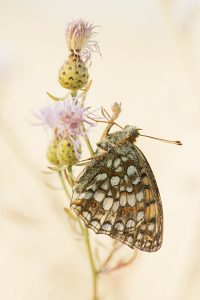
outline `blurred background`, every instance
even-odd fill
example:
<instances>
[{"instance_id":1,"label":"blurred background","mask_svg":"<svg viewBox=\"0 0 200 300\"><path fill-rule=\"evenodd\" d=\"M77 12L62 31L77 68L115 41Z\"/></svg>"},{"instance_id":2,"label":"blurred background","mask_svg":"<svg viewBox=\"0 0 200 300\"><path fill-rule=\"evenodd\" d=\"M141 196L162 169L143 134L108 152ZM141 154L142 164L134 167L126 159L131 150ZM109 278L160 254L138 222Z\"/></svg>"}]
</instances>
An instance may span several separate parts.
<instances>
[{"instance_id":1,"label":"blurred background","mask_svg":"<svg viewBox=\"0 0 200 300\"><path fill-rule=\"evenodd\" d=\"M39 300L90 299L91 280L87 257L84 248L74 235L62 207L69 205L62 190L49 188L49 184L60 187L55 175L46 175L41 172L47 169L46 150L49 138L42 128L31 125L33 119L31 111L36 110L48 101L47 91L58 97L64 96L66 92L59 85L57 78L58 70L67 56L64 32L67 23L78 18L82 18L94 24L99 25L97 39L101 48L102 58L94 54L90 73L93 83L87 99L87 105L96 108L103 106L109 110L114 101L121 102L123 111L119 121L121 125L132 124L144 129L144 133L160 137L183 141L183 146L179 147L140 137L137 144L145 154L154 171L162 198L164 210L164 244L158 252L150 254L140 252L132 265L119 271L101 277L100 292L102 299L115 300L149 299L156 300L193 300L200 299L200 190L199 186L200 176L199 141L200 117L200 0L140 0L110 1L26 0L0 0L0 189L0 279L1 283L0 300ZM104 126L99 126L89 133L94 146ZM108 241L103 237L99 236L95 239Z\"/></svg>"}]
</instances>

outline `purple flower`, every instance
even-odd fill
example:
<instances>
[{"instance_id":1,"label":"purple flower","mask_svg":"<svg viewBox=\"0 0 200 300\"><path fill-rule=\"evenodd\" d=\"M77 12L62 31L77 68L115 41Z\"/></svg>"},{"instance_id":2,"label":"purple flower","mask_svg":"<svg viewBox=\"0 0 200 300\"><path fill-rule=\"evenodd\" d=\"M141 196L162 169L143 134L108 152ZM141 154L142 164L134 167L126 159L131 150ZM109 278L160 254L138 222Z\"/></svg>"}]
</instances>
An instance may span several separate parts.
<instances>
[{"instance_id":1,"label":"purple flower","mask_svg":"<svg viewBox=\"0 0 200 300\"><path fill-rule=\"evenodd\" d=\"M100 55L100 50L98 44L93 37L97 34L94 30L95 26L91 24L80 19L69 23L66 29L66 37L67 45L70 51L72 51L76 53L80 53L83 58L87 61L91 57L91 53L94 52L98 52Z\"/></svg>"},{"instance_id":2,"label":"purple flower","mask_svg":"<svg viewBox=\"0 0 200 300\"><path fill-rule=\"evenodd\" d=\"M90 112L85 108L80 106L79 102L75 101L62 101L64 102L59 102L56 108L57 129L59 134L61 135L74 136L84 136L83 123L86 123L92 127L93 123L87 120L87 116L89 116Z\"/></svg>"},{"instance_id":3,"label":"purple flower","mask_svg":"<svg viewBox=\"0 0 200 300\"><path fill-rule=\"evenodd\" d=\"M77 137L84 136L85 132L83 128L84 123L90 126L88 127L94 126L94 123L88 120L87 117L94 115L81 105L78 101L78 99L74 100L67 100L56 102L52 102L45 106L41 109L39 114L35 115L42 121L42 123L46 128L50 128L52 130L56 133L58 137L67 137L77 141Z\"/></svg>"}]
</instances>

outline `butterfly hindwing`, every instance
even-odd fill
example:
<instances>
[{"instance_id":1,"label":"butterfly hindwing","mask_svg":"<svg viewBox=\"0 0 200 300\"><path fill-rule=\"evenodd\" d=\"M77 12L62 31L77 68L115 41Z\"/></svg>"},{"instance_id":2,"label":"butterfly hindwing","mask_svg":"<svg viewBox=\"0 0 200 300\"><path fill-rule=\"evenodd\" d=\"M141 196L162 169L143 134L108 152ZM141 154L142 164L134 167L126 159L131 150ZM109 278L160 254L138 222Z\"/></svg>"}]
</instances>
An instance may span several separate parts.
<instances>
[{"instance_id":1,"label":"butterfly hindwing","mask_svg":"<svg viewBox=\"0 0 200 300\"><path fill-rule=\"evenodd\" d=\"M126 244L132 248L135 247L145 251L155 251L159 249L162 241L162 208L155 179L148 163L141 151L134 145L127 141L125 144L116 146L114 151L106 153L92 160L85 168L78 178L73 189L74 190L71 207L84 222L86 226L92 229L97 233L103 233Z\"/></svg>"}]
</instances>

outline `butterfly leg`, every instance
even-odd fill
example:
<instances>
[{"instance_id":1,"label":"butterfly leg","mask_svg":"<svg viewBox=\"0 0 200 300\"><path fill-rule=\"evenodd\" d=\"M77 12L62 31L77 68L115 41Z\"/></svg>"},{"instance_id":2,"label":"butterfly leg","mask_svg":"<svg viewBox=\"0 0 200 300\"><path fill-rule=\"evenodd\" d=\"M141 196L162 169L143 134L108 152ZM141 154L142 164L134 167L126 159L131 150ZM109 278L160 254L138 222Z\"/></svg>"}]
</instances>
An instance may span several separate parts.
<instances>
[{"instance_id":1,"label":"butterfly leg","mask_svg":"<svg viewBox=\"0 0 200 300\"><path fill-rule=\"evenodd\" d=\"M112 107L113 114L111 118L110 117L110 122L105 129L101 137L100 141L103 141L108 134L110 130L115 123L115 121L118 117L121 111L121 106L119 104L115 103L114 104Z\"/></svg>"}]
</instances>

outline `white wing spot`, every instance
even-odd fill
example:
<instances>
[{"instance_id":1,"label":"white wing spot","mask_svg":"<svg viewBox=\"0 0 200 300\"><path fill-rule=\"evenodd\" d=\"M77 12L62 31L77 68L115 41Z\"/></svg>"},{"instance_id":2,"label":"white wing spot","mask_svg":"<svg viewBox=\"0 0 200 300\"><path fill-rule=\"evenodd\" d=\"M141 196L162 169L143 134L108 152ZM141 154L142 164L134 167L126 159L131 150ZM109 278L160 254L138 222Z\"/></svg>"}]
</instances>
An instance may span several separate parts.
<instances>
[{"instance_id":1,"label":"white wing spot","mask_svg":"<svg viewBox=\"0 0 200 300\"><path fill-rule=\"evenodd\" d=\"M122 172L123 169L122 166L119 166L116 170L115 168L115 172Z\"/></svg>"},{"instance_id":2,"label":"white wing spot","mask_svg":"<svg viewBox=\"0 0 200 300\"><path fill-rule=\"evenodd\" d=\"M118 185L120 181L120 178L117 176L113 176L112 178L111 176L110 182L111 180L111 185L114 186Z\"/></svg>"},{"instance_id":3,"label":"white wing spot","mask_svg":"<svg viewBox=\"0 0 200 300\"><path fill-rule=\"evenodd\" d=\"M128 228L133 228L135 225L135 223L133 219L131 219L127 221L126 226Z\"/></svg>"},{"instance_id":4,"label":"white wing spot","mask_svg":"<svg viewBox=\"0 0 200 300\"><path fill-rule=\"evenodd\" d=\"M137 240L141 240L143 236L140 232L137 236Z\"/></svg>"},{"instance_id":5,"label":"white wing spot","mask_svg":"<svg viewBox=\"0 0 200 300\"><path fill-rule=\"evenodd\" d=\"M95 192L94 195L94 199L99 202L101 202L105 197L105 191L101 190L99 190Z\"/></svg>"},{"instance_id":6,"label":"white wing spot","mask_svg":"<svg viewBox=\"0 0 200 300\"><path fill-rule=\"evenodd\" d=\"M124 156L121 157L122 161L124 161L124 162L128 160L128 158Z\"/></svg>"},{"instance_id":7,"label":"white wing spot","mask_svg":"<svg viewBox=\"0 0 200 300\"><path fill-rule=\"evenodd\" d=\"M149 242L148 242L146 243L146 247L148 247L152 244Z\"/></svg>"},{"instance_id":8,"label":"white wing spot","mask_svg":"<svg viewBox=\"0 0 200 300\"><path fill-rule=\"evenodd\" d=\"M110 168L111 168L112 164L112 159L108 159L107 163L107 167Z\"/></svg>"},{"instance_id":9,"label":"white wing spot","mask_svg":"<svg viewBox=\"0 0 200 300\"><path fill-rule=\"evenodd\" d=\"M127 175L125 175L124 178L125 182L128 183L129 183L129 179Z\"/></svg>"},{"instance_id":10,"label":"white wing spot","mask_svg":"<svg viewBox=\"0 0 200 300\"><path fill-rule=\"evenodd\" d=\"M120 167L119 166L121 162L120 158L116 158L114 161L114 168Z\"/></svg>"},{"instance_id":11,"label":"white wing spot","mask_svg":"<svg viewBox=\"0 0 200 300\"><path fill-rule=\"evenodd\" d=\"M137 172L137 170L135 166L131 165L127 168L127 172L128 176L130 176Z\"/></svg>"},{"instance_id":12,"label":"white wing spot","mask_svg":"<svg viewBox=\"0 0 200 300\"><path fill-rule=\"evenodd\" d=\"M115 213L118 209L119 205L119 201L115 201L117 202L114 202L112 209L113 212Z\"/></svg>"},{"instance_id":13,"label":"white wing spot","mask_svg":"<svg viewBox=\"0 0 200 300\"><path fill-rule=\"evenodd\" d=\"M83 192L77 197L80 199L85 199L85 194L87 193Z\"/></svg>"},{"instance_id":14,"label":"white wing spot","mask_svg":"<svg viewBox=\"0 0 200 300\"><path fill-rule=\"evenodd\" d=\"M107 195L109 196L113 196L112 193L112 192L113 191L109 190Z\"/></svg>"},{"instance_id":15,"label":"white wing spot","mask_svg":"<svg viewBox=\"0 0 200 300\"><path fill-rule=\"evenodd\" d=\"M128 204L132 207L135 205L136 201L135 194L133 193L129 194L127 194L127 200Z\"/></svg>"},{"instance_id":16,"label":"white wing spot","mask_svg":"<svg viewBox=\"0 0 200 300\"><path fill-rule=\"evenodd\" d=\"M149 232L150 231L153 231L155 227L155 224L154 223L150 223L148 227Z\"/></svg>"},{"instance_id":17,"label":"white wing spot","mask_svg":"<svg viewBox=\"0 0 200 300\"><path fill-rule=\"evenodd\" d=\"M87 211L83 211L82 215L83 215L84 218L88 221L92 220L91 219L91 213Z\"/></svg>"},{"instance_id":18,"label":"white wing spot","mask_svg":"<svg viewBox=\"0 0 200 300\"><path fill-rule=\"evenodd\" d=\"M106 197L103 202L103 206L104 210L110 210L111 206L112 208L113 202L113 198L109 197Z\"/></svg>"},{"instance_id":19,"label":"white wing spot","mask_svg":"<svg viewBox=\"0 0 200 300\"><path fill-rule=\"evenodd\" d=\"M100 173L95 177L96 181L101 181L106 179L108 175L105 173Z\"/></svg>"},{"instance_id":20,"label":"white wing spot","mask_svg":"<svg viewBox=\"0 0 200 300\"><path fill-rule=\"evenodd\" d=\"M90 223L93 227L94 228L98 230L100 227L100 223L96 220L91 221Z\"/></svg>"},{"instance_id":21,"label":"white wing spot","mask_svg":"<svg viewBox=\"0 0 200 300\"><path fill-rule=\"evenodd\" d=\"M109 179L107 179L101 186L102 189L107 190L108 190L110 184L109 183Z\"/></svg>"},{"instance_id":22,"label":"white wing spot","mask_svg":"<svg viewBox=\"0 0 200 300\"><path fill-rule=\"evenodd\" d=\"M121 206L125 206L126 204L126 192L122 192L121 195L120 200L120 204Z\"/></svg>"},{"instance_id":23,"label":"white wing spot","mask_svg":"<svg viewBox=\"0 0 200 300\"><path fill-rule=\"evenodd\" d=\"M139 211L137 215L137 221L139 221L143 219L144 217L144 212L143 211Z\"/></svg>"},{"instance_id":24,"label":"white wing spot","mask_svg":"<svg viewBox=\"0 0 200 300\"><path fill-rule=\"evenodd\" d=\"M111 225L110 223L105 223L102 225L102 229L108 232L111 231L112 226Z\"/></svg>"},{"instance_id":25,"label":"white wing spot","mask_svg":"<svg viewBox=\"0 0 200 300\"><path fill-rule=\"evenodd\" d=\"M83 195L84 196L80 199L86 199L86 200L90 199L93 195L93 193L91 192L85 192L87 193L82 193Z\"/></svg>"},{"instance_id":26,"label":"white wing spot","mask_svg":"<svg viewBox=\"0 0 200 300\"><path fill-rule=\"evenodd\" d=\"M133 191L133 187L131 185L126 187L126 191L130 193Z\"/></svg>"},{"instance_id":27,"label":"white wing spot","mask_svg":"<svg viewBox=\"0 0 200 300\"><path fill-rule=\"evenodd\" d=\"M136 196L136 197L139 202L143 199L144 193L143 195L143 191L141 191L137 193Z\"/></svg>"},{"instance_id":28,"label":"white wing spot","mask_svg":"<svg viewBox=\"0 0 200 300\"><path fill-rule=\"evenodd\" d=\"M121 222L117 222L114 227L115 229L119 231L123 231L124 227L123 223Z\"/></svg>"}]
</instances>

